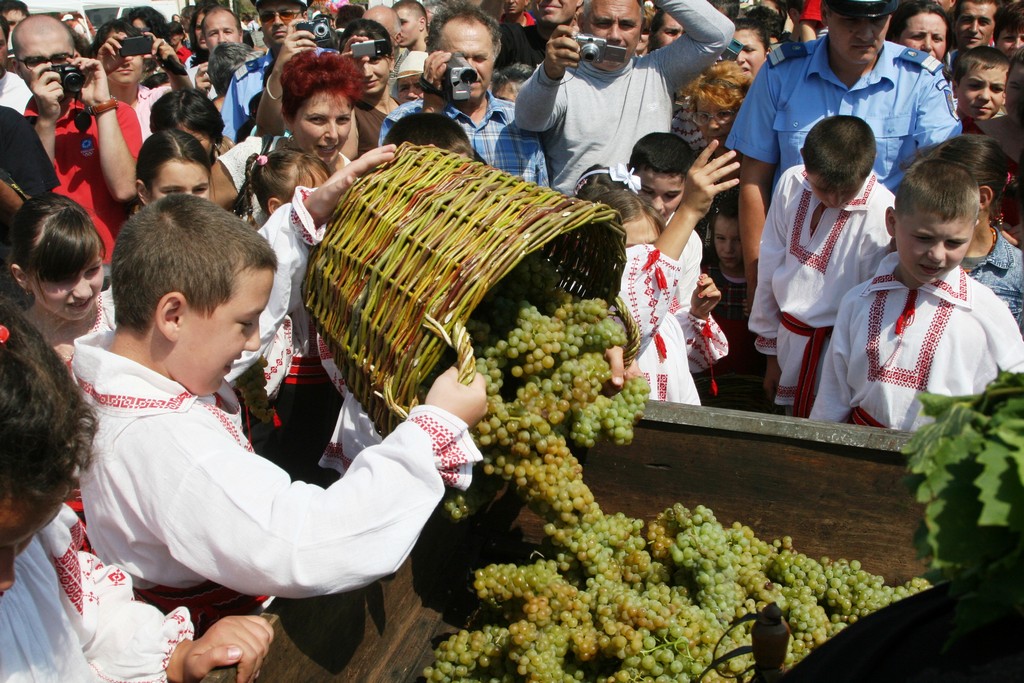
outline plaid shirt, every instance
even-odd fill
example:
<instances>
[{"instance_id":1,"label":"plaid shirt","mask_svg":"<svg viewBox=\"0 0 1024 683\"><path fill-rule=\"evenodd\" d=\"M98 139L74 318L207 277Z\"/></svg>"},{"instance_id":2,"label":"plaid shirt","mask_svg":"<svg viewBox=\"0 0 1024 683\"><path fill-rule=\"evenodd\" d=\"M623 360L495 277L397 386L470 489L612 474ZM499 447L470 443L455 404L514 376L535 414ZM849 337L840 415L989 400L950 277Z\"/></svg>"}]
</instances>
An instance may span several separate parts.
<instances>
[{"instance_id":1,"label":"plaid shirt","mask_svg":"<svg viewBox=\"0 0 1024 683\"><path fill-rule=\"evenodd\" d=\"M473 148L483 161L507 173L519 176L528 181L545 186L549 185L546 161L539 138L536 133L522 130L514 124L514 104L494 97L487 91L487 112L481 123L477 124L468 116L457 109L449 102L442 113L460 124L469 138ZM410 114L419 113L422 108L422 100L403 104L388 115L381 127L380 140L381 144L395 122Z\"/></svg>"}]
</instances>

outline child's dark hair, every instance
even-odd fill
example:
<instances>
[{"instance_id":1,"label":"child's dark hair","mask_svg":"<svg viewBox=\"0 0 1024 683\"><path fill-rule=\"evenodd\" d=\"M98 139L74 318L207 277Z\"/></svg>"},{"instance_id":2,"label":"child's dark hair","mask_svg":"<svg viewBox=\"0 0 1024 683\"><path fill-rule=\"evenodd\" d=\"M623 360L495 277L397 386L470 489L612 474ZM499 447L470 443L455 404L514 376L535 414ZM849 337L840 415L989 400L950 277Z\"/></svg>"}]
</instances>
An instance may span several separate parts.
<instances>
[{"instance_id":1,"label":"child's dark hair","mask_svg":"<svg viewBox=\"0 0 1024 683\"><path fill-rule=\"evenodd\" d=\"M1005 54L996 48L988 46L978 46L970 49L959 51L953 66L952 82L958 83L973 71L998 68L1010 69L1010 59Z\"/></svg>"},{"instance_id":2,"label":"child's dark hair","mask_svg":"<svg viewBox=\"0 0 1024 683\"><path fill-rule=\"evenodd\" d=\"M935 159L959 164L966 168L976 180L978 187L989 187L993 193L993 204L997 203L1001 198L1006 185L1008 165L1006 157L999 143L993 138L983 135L967 134L951 138L922 153L921 159Z\"/></svg>"},{"instance_id":3,"label":"child's dark hair","mask_svg":"<svg viewBox=\"0 0 1024 683\"><path fill-rule=\"evenodd\" d=\"M160 298L171 292L180 292L192 308L205 315L211 315L217 307L228 301L235 292L237 276L247 270L276 270L277 262L273 249L260 234L235 216L205 199L185 194L172 194L146 206L127 221L118 236L111 262L112 293L116 304L115 320L118 328L141 333L150 328Z\"/></svg>"},{"instance_id":4,"label":"child's dark hair","mask_svg":"<svg viewBox=\"0 0 1024 683\"><path fill-rule=\"evenodd\" d=\"M140 150L136 164L136 176L147 188L151 187L162 166L171 161L178 161L198 164L209 172L211 167L210 157L195 137L177 128L160 131L151 135L143 144Z\"/></svg>"},{"instance_id":5,"label":"child's dark hair","mask_svg":"<svg viewBox=\"0 0 1024 683\"><path fill-rule=\"evenodd\" d=\"M815 173L826 188L840 190L855 190L861 186L872 171L876 155L875 138L870 126L860 118L852 116L831 116L813 125L806 138L801 152L807 171Z\"/></svg>"},{"instance_id":6,"label":"child's dark hair","mask_svg":"<svg viewBox=\"0 0 1024 683\"><path fill-rule=\"evenodd\" d=\"M924 159L912 164L899 185L895 196L894 209L898 215L905 216L924 214L936 217L942 221L963 220L977 221L980 202L977 182L966 167L960 164L938 159Z\"/></svg>"},{"instance_id":7,"label":"child's dark hair","mask_svg":"<svg viewBox=\"0 0 1024 683\"><path fill-rule=\"evenodd\" d=\"M406 116L395 122L385 137L384 144L399 144L406 142L417 145L431 145L475 159L475 154L467 134L458 123L442 114L421 112Z\"/></svg>"},{"instance_id":8,"label":"child's dark hair","mask_svg":"<svg viewBox=\"0 0 1024 683\"><path fill-rule=\"evenodd\" d=\"M680 137L672 133L649 133L636 142L632 150L629 162L629 166L635 170L642 170L647 169L658 173L685 176L695 160L696 156L687 143Z\"/></svg>"},{"instance_id":9,"label":"child's dark hair","mask_svg":"<svg viewBox=\"0 0 1024 683\"><path fill-rule=\"evenodd\" d=\"M0 501L10 501L29 506L55 506L65 499L77 485L78 478L91 462L93 440L97 425L95 417L67 368L36 328L29 323L13 301L0 297L0 325L7 329L6 340L0 343Z\"/></svg>"},{"instance_id":10,"label":"child's dark hair","mask_svg":"<svg viewBox=\"0 0 1024 683\"><path fill-rule=\"evenodd\" d=\"M206 136L211 142L211 155L215 153L223 141L224 121L216 107L202 91L194 89L183 89L169 92L159 98L152 107L150 124L153 134L162 130L181 129Z\"/></svg>"},{"instance_id":11,"label":"child's dark hair","mask_svg":"<svg viewBox=\"0 0 1024 683\"><path fill-rule=\"evenodd\" d=\"M332 174L324 161L319 157L290 144L279 144L278 147L264 157L258 154L250 156L247 165L249 186L259 205L265 213L269 214L269 200L274 197L283 203L289 202L297 186L315 187L323 183Z\"/></svg>"},{"instance_id":12,"label":"child's dark hair","mask_svg":"<svg viewBox=\"0 0 1024 683\"><path fill-rule=\"evenodd\" d=\"M29 198L13 216L10 233L11 249L8 255L8 265L17 265L29 276L44 282L60 282L76 275L105 254L104 244L89 215L80 205L68 198L57 194L48 193Z\"/></svg>"},{"instance_id":13,"label":"child's dark hair","mask_svg":"<svg viewBox=\"0 0 1024 683\"><path fill-rule=\"evenodd\" d=\"M732 188L723 192L717 196L715 206L717 210L712 217L712 231L719 217L723 217L738 220L739 214L739 195L738 188Z\"/></svg>"}]
</instances>

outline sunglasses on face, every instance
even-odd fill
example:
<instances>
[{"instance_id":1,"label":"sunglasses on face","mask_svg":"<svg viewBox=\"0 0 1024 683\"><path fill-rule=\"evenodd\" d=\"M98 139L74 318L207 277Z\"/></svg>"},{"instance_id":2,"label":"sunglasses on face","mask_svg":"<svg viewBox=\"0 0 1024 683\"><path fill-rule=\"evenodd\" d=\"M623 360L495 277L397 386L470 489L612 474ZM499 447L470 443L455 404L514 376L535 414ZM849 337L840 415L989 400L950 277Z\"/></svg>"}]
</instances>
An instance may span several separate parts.
<instances>
[{"instance_id":1,"label":"sunglasses on face","mask_svg":"<svg viewBox=\"0 0 1024 683\"><path fill-rule=\"evenodd\" d=\"M61 64L65 63L73 57L73 54L67 53L58 53L50 56L36 56L26 57L20 60L26 67L33 68L47 63L56 64Z\"/></svg>"},{"instance_id":2,"label":"sunglasses on face","mask_svg":"<svg viewBox=\"0 0 1024 683\"><path fill-rule=\"evenodd\" d=\"M693 115L693 119L700 125L706 125L713 119L720 124L726 124L733 120L737 111L729 110L723 110L715 113L705 112L697 112Z\"/></svg>"},{"instance_id":3,"label":"sunglasses on face","mask_svg":"<svg viewBox=\"0 0 1024 683\"><path fill-rule=\"evenodd\" d=\"M271 23L275 18L280 17L283 23L289 23L301 14L301 10L290 9L285 10L263 10L258 13L259 18L261 23Z\"/></svg>"}]
</instances>

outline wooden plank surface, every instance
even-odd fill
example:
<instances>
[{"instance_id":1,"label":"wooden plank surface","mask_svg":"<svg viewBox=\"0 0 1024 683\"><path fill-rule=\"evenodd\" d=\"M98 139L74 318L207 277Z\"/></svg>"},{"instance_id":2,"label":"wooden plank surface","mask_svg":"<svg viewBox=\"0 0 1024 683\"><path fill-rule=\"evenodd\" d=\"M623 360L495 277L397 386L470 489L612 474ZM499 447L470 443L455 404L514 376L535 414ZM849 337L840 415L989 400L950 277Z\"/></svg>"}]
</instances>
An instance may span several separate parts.
<instances>
[{"instance_id":1,"label":"wooden plank surface","mask_svg":"<svg viewBox=\"0 0 1024 683\"><path fill-rule=\"evenodd\" d=\"M625 447L602 445L586 454L584 476L604 510L648 519L675 502L712 507L721 522L742 521L763 539L792 535L797 549L812 555L860 559L866 570L884 575L890 583L920 574L924 566L915 558L911 538L922 512L902 483L906 465L898 451L909 437L906 433L725 410L652 403L632 445ZM416 681L439 639L463 626L472 607L469 585L471 568L480 562L520 561L542 537L542 523L510 495L468 524L453 525L435 513L410 559L397 574L354 593L301 600L277 600L271 606L277 636L260 681ZM209 675L204 683L233 682L232 670Z\"/></svg>"}]
</instances>

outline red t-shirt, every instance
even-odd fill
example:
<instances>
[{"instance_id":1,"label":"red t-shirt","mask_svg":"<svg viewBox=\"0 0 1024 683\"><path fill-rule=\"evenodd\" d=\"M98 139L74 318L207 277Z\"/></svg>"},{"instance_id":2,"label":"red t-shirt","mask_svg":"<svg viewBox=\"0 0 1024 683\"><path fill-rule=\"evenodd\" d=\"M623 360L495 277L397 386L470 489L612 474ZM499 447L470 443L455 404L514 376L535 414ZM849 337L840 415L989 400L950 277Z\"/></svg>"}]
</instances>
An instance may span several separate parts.
<instances>
[{"instance_id":1,"label":"red t-shirt","mask_svg":"<svg viewBox=\"0 0 1024 683\"><path fill-rule=\"evenodd\" d=\"M179 60L184 65L192 54L192 52L183 44L177 48L176 53Z\"/></svg>"},{"instance_id":2,"label":"red t-shirt","mask_svg":"<svg viewBox=\"0 0 1024 683\"><path fill-rule=\"evenodd\" d=\"M77 99L69 108L66 114L57 121L55 133L55 169L60 185L53 191L70 198L85 208L92 218L105 246L105 262L109 263L113 250L114 241L126 217L126 207L111 196L103 176L98 148L98 132L95 118L90 118L90 126L85 133L80 133L75 123L75 116L85 108ZM141 130L137 116L131 107L123 103L119 103L116 111L118 122L128 148L133 158L137 158L142 142ZM26 116L39 116L33 99L26 109Z\"/></svg>"}]
</instances>

